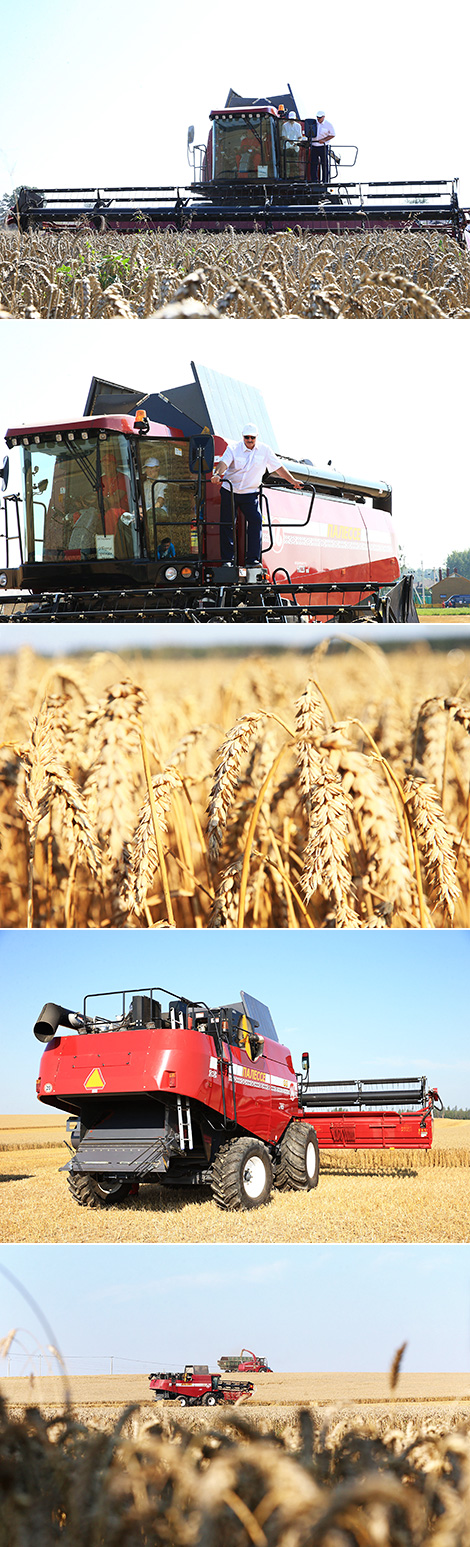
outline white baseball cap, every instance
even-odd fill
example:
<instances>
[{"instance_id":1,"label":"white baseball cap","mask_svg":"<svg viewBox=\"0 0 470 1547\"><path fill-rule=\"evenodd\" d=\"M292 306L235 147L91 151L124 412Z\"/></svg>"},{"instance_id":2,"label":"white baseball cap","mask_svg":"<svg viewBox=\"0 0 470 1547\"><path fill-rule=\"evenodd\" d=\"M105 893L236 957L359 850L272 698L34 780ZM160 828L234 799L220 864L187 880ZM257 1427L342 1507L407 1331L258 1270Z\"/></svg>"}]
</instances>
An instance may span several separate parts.
<instances>
[{"instance_id":1,"label":"white baseball cap","mask_svg":"<svg viewBox=\"0 0 470 1547\"><path fill-rule=\"evenodd\" d=\"M324 117L325 117L325 113L324 110L317 110L317 118Z\"/></svg>"},{"instance_id":2,"label":"white baseball cap","mask_svg":"<svg viewBox=\"0 0 470 1547\"><path fill-rule=\"evenodd\" d=\"M258 437L258 429L256 425L252 423L248 423L243 427L242 434L244 436L251 436Z\"/></svg>"},{"instance_id":3,"label":"white baseball cap","mask_svg":"<svg viewBox=\"0 0 470 1547\"><path fill-rule=\"evenodd\" d=\"M289 120L295 120L297 116L295 112L291 110L288 115Z\"/></svg>"}]
</instances>

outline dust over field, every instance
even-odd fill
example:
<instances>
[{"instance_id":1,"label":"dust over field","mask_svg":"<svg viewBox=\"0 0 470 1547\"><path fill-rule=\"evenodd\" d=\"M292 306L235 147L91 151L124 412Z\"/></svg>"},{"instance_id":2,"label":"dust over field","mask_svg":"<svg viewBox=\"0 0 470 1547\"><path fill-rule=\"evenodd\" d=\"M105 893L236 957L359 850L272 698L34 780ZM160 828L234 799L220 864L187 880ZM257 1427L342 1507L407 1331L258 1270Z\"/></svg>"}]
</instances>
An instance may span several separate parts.
<instances>
[{"instance_id":1,"label":"dust over field","mask_svg":"<svg viewBox=\"0 0 470 1547\"><path fill-rule=\"evenodd\" d=\"M0 1547L36 1547L37 1542L50 1542L52 1521L65 1547L156 1547L169 1542L175 1547L203 1547L223 1541L225 1547L305 1547L313 1541L320 1547L419 1547L467 1547L470 1498L470 1443L467 1407L463 1404L407 1407L396 1402L366 1415L364 1409L294 1410L246 1407L223 1414L201 1410L170 1417L158 1407L140 1414L85 1408L47 1415L34 1408L20 1414L0 1406Z\"/></svg>"},{"instance_id":2,"label":"dust over field","mask_svg":"<svg viewBox=\"0 0 470 1547\"><path fill-rule=\"evenodd\" d=\"M141 1187L138 1197L104 1209L92 1210L79 1207L70 1196L65 1175L58 1172L65 1161L65 1148L8 1149L0 1155L1 1214L0 1240L7 1242L195 1242L286 1242L290 1243L339 1242L467 1242L470 1238L470 1165L469 1122L452 1122L453 1142L426 1152L322 1152L319 1187L310 1193L274 1192L265 1208L234 1214L222 1212L204 1189L165 1189L154 1183ZM437 1130L446 1132L447 1120L442 1120Z\"/></svg>"},{"instance_id":3,"label":"dust over field","mask_svg":"<svg viewBox=\"0 0 470 1547\"><path fill-rule=\"evenodd\" d=\"M125 660L110 652L50 663L26 649L0 660L0 900L4 927L376 928L467 927L470 923L470 646L434 652L426 642L390 653L364 639L351 639L339 656L324 639L311 651L240 657L213 652L200 659L136 655Z\"/></svg>"},{"instance_id":4,"label":"dust over field","mask_svg":"<svg viewBox=\"0 0 470 1547\"><path fill-rule=\"evenodd\" d=\"M470 316L470 255L449 235L431 231L404 231L312 234L293 230L277 234L223 232L215 234L187 230L131 235L93 232L85 223L73 232L0 233L0 301L2 318L115 318L286 318L460 318Z\"/></svg>"}]
</instances>

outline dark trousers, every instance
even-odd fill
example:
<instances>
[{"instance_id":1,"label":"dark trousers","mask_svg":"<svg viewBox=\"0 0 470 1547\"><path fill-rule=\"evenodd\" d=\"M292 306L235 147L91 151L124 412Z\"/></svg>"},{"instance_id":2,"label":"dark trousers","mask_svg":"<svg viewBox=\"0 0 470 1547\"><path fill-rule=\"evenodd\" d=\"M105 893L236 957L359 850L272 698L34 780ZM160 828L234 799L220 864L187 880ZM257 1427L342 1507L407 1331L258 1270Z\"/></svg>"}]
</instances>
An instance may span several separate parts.
<instances>
[{"instance_id":1,"label":"dark trousers","mask_svg":"<svg viewBox=\"0 0 470 1547\"><path fill-rule=\"evenodd\" d=\"M317 145L316 141L313 141L311 151L311 181L327 183L329 175L329 144Z\"/></svg>"},{"instance_id":2,"label":"dark trousers","mask_svg":"<svg viewBox=\"0 0 470 1547\"><path fill-rule=\"evenodd\" d=\"M258 561L261 555L261 531L262 525L258 494L257 492L242 494L234 493L235 514L239 509L245 520L247 531L247 545L245 557L245 562L249 564ZM222 484L221 489L220 520L220 538L221 560L225 562L231 562L234 558L232 512L232 500L231 491Z\"/></svg>"}]
</instances>

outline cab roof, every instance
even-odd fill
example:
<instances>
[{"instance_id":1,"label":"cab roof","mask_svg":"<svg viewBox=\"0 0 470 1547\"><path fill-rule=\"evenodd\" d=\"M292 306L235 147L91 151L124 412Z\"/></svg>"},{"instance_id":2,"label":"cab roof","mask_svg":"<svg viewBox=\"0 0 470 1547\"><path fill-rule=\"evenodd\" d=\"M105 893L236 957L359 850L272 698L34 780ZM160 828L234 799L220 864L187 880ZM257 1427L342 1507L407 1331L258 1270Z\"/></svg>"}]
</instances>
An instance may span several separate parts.
<instances>
[{"instance_id":1,"label":"cab roof","mask_svg":"<svg viewBox=\"0 0 470 1547\"><path fill-rule=\"evenodd\" d=\"M100 431L105 431L117 433L132 434L139 438L139 431L135 424L134 415L113 415L89 416L78 419L20 426L8 429L5 438L8 445L13 438L21 443L26 439L30 439L36 435L44 439L61 433L66 442L68 434L84 433L89 436ZM150 420L149 436L156 438L170 438L185 439L181 431Z\"/></svg>"}]
</instances>

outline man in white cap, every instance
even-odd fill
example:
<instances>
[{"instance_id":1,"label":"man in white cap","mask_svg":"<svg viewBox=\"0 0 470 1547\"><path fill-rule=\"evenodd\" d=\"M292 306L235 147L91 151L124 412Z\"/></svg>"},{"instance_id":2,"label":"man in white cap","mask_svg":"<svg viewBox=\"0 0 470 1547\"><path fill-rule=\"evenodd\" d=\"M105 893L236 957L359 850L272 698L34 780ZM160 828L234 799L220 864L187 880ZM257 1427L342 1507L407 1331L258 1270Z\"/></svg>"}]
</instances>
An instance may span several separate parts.
<instances>
[{"instance_id":1,"label":"man in white cap","mask_svg":"<svg viewBox=\"0 0 470 1547\"><path fill-rule=\"evenodd\" d=\"M280 477L297 489L303 485L292 476L269 446L258 440L258 430L256 424L246 423L242 431L242 439L236 443L229 442L221 460L217 461L211 481L221 485L220 528L220 545L222 562L233 562L232 488L236 510L240 510L245 520L247 539L245 559L247 566L259 563L261 555L262 518L259 503L259 489L265 470Z\"/></svg>"},{"instance_id":2,"label":"man in white cap","mask_svg":"<svg viewBox=\"0 0 470 1547\"><path fill-rule=\"evenodd\" d=\"M334 126L326 119L324 110L317 110L317 131L316 136L311 143L311 181L327 183L329 179L329 158L328 145L335 136Z\"/></svg>"},{"instance_id":3,"label":"man in white cap","mask_svg":"<svg viewBox=\"0 0 470 1547\"><path fill-rule=\"evenodd\" d=\"M291 110L281 126L280 135L284 156L284 176L298 176L298 163L299 143L303 139L302 130L295 111Z\"/></svg>"}]
</instances>

